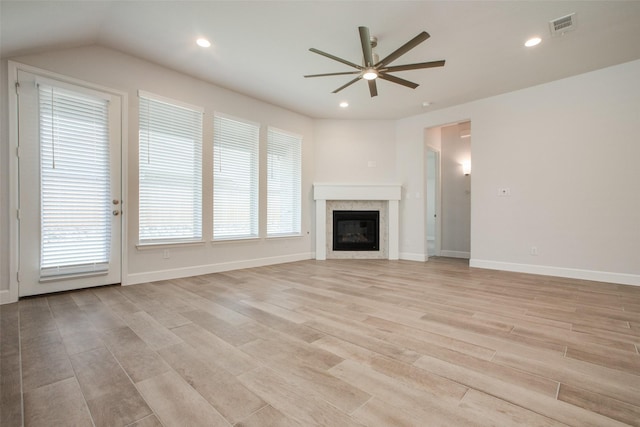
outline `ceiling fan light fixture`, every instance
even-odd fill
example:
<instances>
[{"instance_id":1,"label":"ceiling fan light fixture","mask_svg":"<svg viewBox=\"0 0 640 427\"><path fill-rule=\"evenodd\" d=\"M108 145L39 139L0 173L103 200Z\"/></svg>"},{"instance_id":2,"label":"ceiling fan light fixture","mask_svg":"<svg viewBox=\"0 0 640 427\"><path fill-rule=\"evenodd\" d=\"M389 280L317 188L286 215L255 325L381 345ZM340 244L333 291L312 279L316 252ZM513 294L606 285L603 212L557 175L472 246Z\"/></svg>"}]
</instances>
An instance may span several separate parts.
<instances>
[{"instance_id":1,"label":"ceiling fan light fixture","mask_svg":"<svg viewBox=\"0 0 640 427\"><path fill-rule=\"evenodd\" d=\"M365 80L373 80L377 78L379 76L378 75L377 71L373 68L369 68L365 70L362 76Z\"/></svg>"},{"instance_id":2,"label":"ceiling fan light fixture","mask_svg":"<svg viewBox=\"0 0 640 427\"><path fill-rule=\"evenodd\" d=\"M371 98L378 96L376 82L377 78L413 89L418 88L418 84L387 73L392 72L438 67L444 66L444 60L393 66L388 65L430 37L425 30L388 55L380 61L373 49L377 43L377 39L371 37L368 27L358 26L362 51L362 66L358 64L311 47L310 51L346 65L358 71L352 71L305 75L304 78L349 75L357 75L353 79L331 92L337 93L363 79L367 81Z\"/></svg>"},{"instance_id":3,"label":"ceiling fan light fixture","mask_svg":"<svg viewBox=\"0 0 640 427\"><path fill-rule=\"evenodd\" d=\"M211 46L211 44L207 39L203 38L199 38L196 40L196 44L201 47L206 48Z\"/></svg>"}]
</instances>

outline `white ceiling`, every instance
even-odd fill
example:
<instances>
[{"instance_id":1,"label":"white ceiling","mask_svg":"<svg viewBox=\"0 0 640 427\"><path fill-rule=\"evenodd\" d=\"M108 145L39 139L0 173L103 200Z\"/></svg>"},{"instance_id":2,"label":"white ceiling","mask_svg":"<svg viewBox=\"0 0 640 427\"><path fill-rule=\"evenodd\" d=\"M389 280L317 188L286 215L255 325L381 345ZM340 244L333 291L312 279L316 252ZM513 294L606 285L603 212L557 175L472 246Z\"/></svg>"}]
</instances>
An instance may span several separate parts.
<instances>
[{"instance_id":1,"label":"white ceiling","mask_svg":"<svg viewBox=\"0 0 640 427\"><path fill-rule=\"evenodd\" d=\"M0 52L4 58L56 49L97 44L125 52L250 96L315 118L396 119L503 93L640 58L640 1L247 1L2 1ZM378 81L378 97L371 98L365 81L359 81L336 95L331 92L350 80L352 75L305 79L302 75L328 72L351 71L347 66L308 51L313 47L356 63L362 63L358 26L367 26L378 39L377 52L382 58L424 30L432 37L395 61L394 65L445 59L446 67L398 72L397 76L421 84L414 90L385 81ZM560 37L551 37L547 22L574 12L577 24L575 30ZM523 42L534 34L544 39L538 47L524 48ZM214 46L203 50L194 44L198 36L208 37ZM350 103L349 109L340 109L337 104L344 100ZM422 107L424 101L433 103L430 107Z\"/></svg>"}]
</instances>

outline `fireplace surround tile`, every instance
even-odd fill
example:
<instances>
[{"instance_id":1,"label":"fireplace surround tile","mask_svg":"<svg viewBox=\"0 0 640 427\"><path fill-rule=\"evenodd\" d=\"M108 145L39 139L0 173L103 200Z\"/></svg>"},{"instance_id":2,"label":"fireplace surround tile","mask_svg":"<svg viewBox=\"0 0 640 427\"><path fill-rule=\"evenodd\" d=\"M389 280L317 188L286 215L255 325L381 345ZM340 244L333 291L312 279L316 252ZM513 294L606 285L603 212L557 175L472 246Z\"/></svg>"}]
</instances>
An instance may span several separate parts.
<instances>
[{"instance_id":1,"label":"fireplace surround tile","mask_svg":"<svg viewBox=\"0 0 640 427\"><path fill-rule=\"evenodd\" d=\"M387 201L362 201L358 200L348 201L335 201L331 200L326 202L326 243L327 259L388 259L388 216ZM379 211L379 251L334 251L332 242L333 232L333 210L344 211Z\"/></svg>"},{"instance_id":2,"label":"fireplace surround tile","mask_svg":"<svg viewBox=\"0 0 640 427\"><path fill-rule=\"evenodd\" d=\"M385 259L395 260L399 259L399 202L401 198L401 185L397 184L314 184L314 199L316 203L315 237L316 245L316 259L321 260L332 258ZM332 210L380 210L380 251L332 251Z\"/></svg>"}]
</instances>

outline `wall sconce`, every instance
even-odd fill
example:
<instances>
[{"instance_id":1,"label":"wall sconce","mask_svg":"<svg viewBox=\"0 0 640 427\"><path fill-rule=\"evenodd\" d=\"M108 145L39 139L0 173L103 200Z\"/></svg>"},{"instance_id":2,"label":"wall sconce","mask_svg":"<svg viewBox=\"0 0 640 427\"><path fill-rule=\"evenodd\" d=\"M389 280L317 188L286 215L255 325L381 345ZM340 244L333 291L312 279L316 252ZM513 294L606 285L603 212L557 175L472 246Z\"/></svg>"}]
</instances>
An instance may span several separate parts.
<instances>
[{"instance_id":1,"label":"wall sconce","mask_svg":"<svg viewBox=\"0 0 640 427\"><path fill-rule=\"evenodd\" d=\"M471 162L469 161L464 161L462 164L463 173L465 176L469 176L471 171Z\"/></svg>"}]
</instances>

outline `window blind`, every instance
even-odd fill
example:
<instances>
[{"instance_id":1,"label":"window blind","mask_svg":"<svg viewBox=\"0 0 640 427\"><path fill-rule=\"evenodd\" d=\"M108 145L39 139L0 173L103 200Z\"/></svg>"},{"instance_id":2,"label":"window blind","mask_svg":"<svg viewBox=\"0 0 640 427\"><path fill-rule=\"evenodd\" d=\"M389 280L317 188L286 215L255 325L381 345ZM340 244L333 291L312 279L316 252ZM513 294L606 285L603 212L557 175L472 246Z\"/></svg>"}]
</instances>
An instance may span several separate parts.
<instances>
[{"instance_id":1,"label":"window blind","mask_svg":"<svg viewBox=\"0 0 640 427\"><path fill-rule=\"evenodd\" d=\"M39 83L38 88L39 105L40 139L41 242L40 277L84 273L108 270L109 264L111 235L109 142L108 125L109 119L107 99Z\"/></svg>"},{"instance_id":2,"label":"window blind","mask_svg":"<svg viewBox=\"0 0 640 427\"><path fill-rule=\"evenodd\" d=\"M143 244L197 241L202 239L202 122L203 111L196 107L190 108L152 95L141 93L139 99L139 241Z\"/></svg>"},{"instance_id":3,"label":"window blind","mask_svg":"<svg viewBox=\"0 0 640 427\"><path fill-rule=\"evenodd\" d=\"M254 124L218 115L214 116L213 165L213 239L249 238L258 236L258 179L259 126Z\"/></svg>"},{"instance_id":4,"label":"window blind","mask_svg":"<svg viewBox=\"0 0 640 427\"><path fill-rule=\"evenodd\" d=\"M285 132L270 128L268 132L267 153L267 236L292 235L298 235L301 231L301 154L302 138Z\"/></svg>"}]
</instances>

